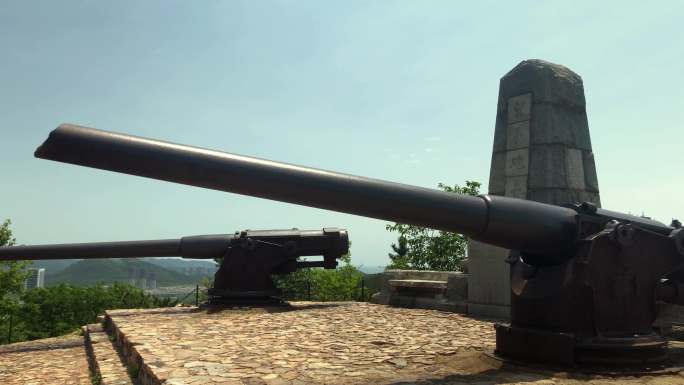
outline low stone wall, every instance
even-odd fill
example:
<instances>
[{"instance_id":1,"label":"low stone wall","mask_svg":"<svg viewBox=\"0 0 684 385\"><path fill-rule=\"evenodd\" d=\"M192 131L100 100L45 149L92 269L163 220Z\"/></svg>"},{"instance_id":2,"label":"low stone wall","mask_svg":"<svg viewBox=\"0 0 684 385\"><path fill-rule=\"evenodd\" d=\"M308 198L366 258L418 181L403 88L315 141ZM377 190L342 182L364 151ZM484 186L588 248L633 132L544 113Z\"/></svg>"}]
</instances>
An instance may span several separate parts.
<instances>
[{"instance_id":1,"label":"low stone wall","mask_svg":"<svg viewBox=\"0 0 684 385\"><path fill-rule=\"evenodd\" d=\"M371 302L378 304L391 305L402 307L411 307L435 309L463 313L467 313L468 283L468 274L458 272L442 271L407 270L387 270L382 274L381 281L381 291L372 296ZM407 295L406 291L399 292L396 287L389 283L395 280L408 280L439 281L446 282L446 290L442 294L432 298L427 298L417 295L411 296Z\"/></svg>"}]
</instances>

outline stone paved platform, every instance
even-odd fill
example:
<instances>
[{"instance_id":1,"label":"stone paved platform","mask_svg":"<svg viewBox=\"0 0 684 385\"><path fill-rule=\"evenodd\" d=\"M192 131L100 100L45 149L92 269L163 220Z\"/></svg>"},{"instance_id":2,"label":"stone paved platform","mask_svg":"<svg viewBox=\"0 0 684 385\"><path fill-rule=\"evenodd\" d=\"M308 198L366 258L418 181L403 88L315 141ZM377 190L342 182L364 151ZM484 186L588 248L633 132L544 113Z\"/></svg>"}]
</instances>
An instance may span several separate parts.
<instances>
[{"instance_id":1,"label":"stone paved platform","mask_svg":"<svg viewBox=\"0 0 684 385\"><path fill-rule=\"evenodd\" d=\"M82 328L86 342L86 351L90 357L91 373L96 373L100 385L133 385L128 373L128 369L125 364L121 362L120 356L110 339L108 334L104 332L100 324L87 325Z\"/></svg>"},{"instance_id":2,"label":"stone paved platform","mask_svg":"<svg viewBox=\"0 0 684 385\"><path fill-rule=\"evenodd\" d=\"M91 385L83 338L79 336L66 336L21 343L17 343L0 347L0 385Z\"/></svg>"},{"instance_id":3,"label":"stone paved platform","mask_svg":"<svg viewBox=\"0 0 684 385\"><path fill-rule=\"evenodd\" d=\"M139 369L138 380L143 384L162 384L173 385L196 384L248 385L253 384L292 385L315 384L544 384L636 384L667 385L684 384L684 376L678 375L612 378L562 373L538 372L504 369L495 361L483 359L483 352L494 347L494 331L491 322L433 310L404 309L364 303L293 303L292 309L235 309L212 312L193 309L107 311L107 323L128 356L129 363Z\"/></svg>"}]
</instances>

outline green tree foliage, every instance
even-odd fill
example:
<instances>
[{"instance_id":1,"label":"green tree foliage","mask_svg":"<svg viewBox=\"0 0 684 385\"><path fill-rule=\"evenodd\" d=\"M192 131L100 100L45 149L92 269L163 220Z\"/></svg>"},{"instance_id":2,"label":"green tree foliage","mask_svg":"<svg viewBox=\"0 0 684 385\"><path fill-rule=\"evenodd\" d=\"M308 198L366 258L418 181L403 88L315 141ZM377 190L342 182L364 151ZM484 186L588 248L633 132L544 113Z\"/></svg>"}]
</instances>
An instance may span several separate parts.
<instances>
[{"instance_id":1,"label":"green tree foliage","mask_svg":"<svg viewBox=\"0 0 684 385\"><path fill-rule=\"evenodd\" d=\"M16 310L20 304L19 297L24 287L24 282L28 276L26 268L31 262L13 261L0 261L0 334L9 333L12 315ZM10 228L11 221L9 219L4 221L0 227L0 246L13 246L16 241ZM0 341L5 340L0 337Z\"/></svg>"},{"instance_id":2,"label":"green tree foliage","mask_svg":"<svg viewBox=\"0 0 684 385\"><path fill-rule=\"evenodd\" d=\"M147 294L142 290L129 285L117 283L111 286L80 287L64 284L52 287L27 290L22 293L20 304L13 310L13 321L12 342L58 336L77 330L80 326L95 322L97 316L109 309L130 308L149 308L173 306L176 301L166 298L160 298ZM2 327L3 334L9 329ZM7 341L5 334L0 340Z\"/></svg>"},{"instance_id":3,"label":"green tree foliage","mask_svg":"<svg viewBox=\"0 0 684 385\"><path fill-rule=\"evenodd\" d=\"M369 300L370 294L368 290L364 290L364 298L361 298L362 290L362 282L365 276L358 268L351 264L351 252L341 257L342 264L335 269L327 269L317 268L301 269L286 275L272 277L276 285L282 291L285 298L289 300L335 301Z\"/></svg>"},{"instance_id":4,"label":"green tree foliage","mask_svg":"<svg viewBox=\"0 0 684 385\"><path fill-rule=\"evenodd\" d=\"M399 235L397 244L393 243L391 245L393 252L387 254L392 262L392 269L410 269L409 262L408 253L409 251L406 237Z\"/></svg>"},{"instance_id":5,"label":"green tree foliage","mask_svg":"<svg viewBox=\"0 0 684 385\"><path fill-rule=\"evenodd\" d=\"M386 267L389 269L408 269L425 270L464 271L464 262L466 256L467 238L459 234L399 223L385 225L387 230L399 234L399 245L392 244L393 253L388 254L392 263ZM453 187L439 183L438 187L446 192L470 195L478 195L481 184L473 181L466 181L465 186L454 185Z\"/></svg>"},{"instance_id":6,"label":"green tree foliage","mask_svg":"<svg viewBox=\"0 0 684 385\"><path fill-rule=\"evenodd\" d=\"M0 261L0 308L4 303L11 302L20 293L24 286L24 281L29 276L25 269L31 262L13 261ZM10 228L11 220L5 220L0 227L0 246L13 246L16 241Z\"/></svg>"}]
</instances>

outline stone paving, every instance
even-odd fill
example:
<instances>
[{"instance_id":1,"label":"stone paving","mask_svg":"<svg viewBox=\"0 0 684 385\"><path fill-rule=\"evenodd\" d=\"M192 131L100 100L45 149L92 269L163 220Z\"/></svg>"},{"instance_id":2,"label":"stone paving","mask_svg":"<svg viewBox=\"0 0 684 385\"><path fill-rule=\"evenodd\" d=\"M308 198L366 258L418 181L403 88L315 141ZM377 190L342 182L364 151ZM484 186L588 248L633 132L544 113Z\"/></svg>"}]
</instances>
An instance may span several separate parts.
<instances>
[{"instance_id":1,"label":"stone paving","mask_svg":"<svg viewBox=\"0 0 684 385\"><path fill-rule=\"evenodd\" d=\"M99 373L99 385L133 385L129 376L126 365L122 362L118 353L110 340L109 335L104 332L100 324L91 324L83 327L87 345L91 358L91 370L95 373Z\"/></svg>"},{"instance_id":2,"label":"stone paving","mask_svg":"<svg viewBox=\"0 0 684 385\"><path fill-rule=\"evenodd\" d=\"M83 338L79 336L66 336L21 343L17 343L0 347L0 384L5 385L87 385L91 384Z\"/></svg>"},{"instance_id":3,"label":"stone paving","mask_svg":"<svg viewBox=\"0 0 684 385\"><path fill-rule=\"evenodd\" d=\"M174 385L197 384L247 385L256 384L282 385L327 384L565 384L636 384L665 385L684 384L684 377L679 375L609 378L576 374L515 371L501 368L498 362L483 358L483 353L494 347L494 331L491 322L466 317L458 314L427 310L395 308L364 303L293 303L292 310L236 309L213 312L191 310L111 311L107 313L108 320L117 332L117 337L135 358L131 361L140 366L141 383Z\"/></svg>"}]
</instances>

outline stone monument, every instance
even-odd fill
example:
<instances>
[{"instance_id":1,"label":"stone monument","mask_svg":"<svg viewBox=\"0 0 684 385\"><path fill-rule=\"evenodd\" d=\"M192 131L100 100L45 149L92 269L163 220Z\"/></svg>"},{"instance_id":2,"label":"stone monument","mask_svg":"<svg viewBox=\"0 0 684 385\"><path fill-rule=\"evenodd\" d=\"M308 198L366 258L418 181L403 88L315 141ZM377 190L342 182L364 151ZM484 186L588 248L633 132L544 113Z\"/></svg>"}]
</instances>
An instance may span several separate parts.
<instances>
[{"instance_id":1,"label":"stone monument","mask_svg":"<svg viewBox=\"0 0 684 385\"><path fill-rule=\"evenodd\" d=\"M599 192L595 165L590 139L583 86L581 77L566 67L541 60L527 60L522 62L501 78L500 83L492 158L489 183L489 194L506 196L559 205L587 201L600 206ZM469 257L468 310L470 314L508 318L510 305L509 267L504 261L508 254L507 250L471 240L468 251Z\"/></svg>"}]
</instances>

